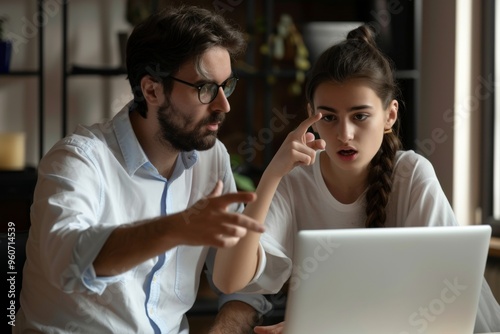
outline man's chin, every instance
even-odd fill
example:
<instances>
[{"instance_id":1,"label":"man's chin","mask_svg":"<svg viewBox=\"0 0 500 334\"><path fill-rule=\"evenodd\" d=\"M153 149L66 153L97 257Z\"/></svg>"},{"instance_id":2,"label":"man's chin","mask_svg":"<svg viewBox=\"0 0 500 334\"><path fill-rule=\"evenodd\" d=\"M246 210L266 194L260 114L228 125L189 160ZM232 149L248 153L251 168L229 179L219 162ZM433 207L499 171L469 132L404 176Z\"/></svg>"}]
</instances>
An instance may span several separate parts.
<instances>
[{"instance_id":1,"label":"man's chin","mask_svg":"<svg viewBox=\"0 0 500 334\"><path fill-rule=\"evenodd\" d=\"M213 131L204 134L203 136L199 135L197 140L189 140L192 139L185 136L176 136L171 138L170 142L174 148L180 151L185 151L187 152L195 150L200 151L204 151L210 149L215 145L217 138L217 131Z\"/></svg>"},{"instance_id":2,"label":"man's chin","mask_svg":"<svg viewBox=\"0 0 500 334\"><path fill-rule=\"evenodd\" d=\"M196 150L201 151L207 150L212 148L215 144L217 139L217 134L215 131L215 133L205 136L204 140L200 142L197 146Z\"/></svg>"}]
</instances>

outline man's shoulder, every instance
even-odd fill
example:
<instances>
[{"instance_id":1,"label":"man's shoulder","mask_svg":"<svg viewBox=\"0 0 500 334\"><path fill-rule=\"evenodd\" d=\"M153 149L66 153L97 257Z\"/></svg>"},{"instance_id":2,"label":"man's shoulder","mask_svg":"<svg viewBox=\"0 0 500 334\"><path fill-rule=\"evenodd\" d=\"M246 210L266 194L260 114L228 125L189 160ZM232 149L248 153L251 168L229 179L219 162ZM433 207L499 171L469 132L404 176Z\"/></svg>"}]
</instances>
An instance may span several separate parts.
<instances>
[{"instance_id":1,"label":"man's shoulder","mask_svg":"<svg viewBox=\"0 0 500 334\"><path fill-rule=\"evenodd\" d=\"M106 135L100 126L96 127L95 125L91 126L78 125L73 132L65 137L58 140L52 147L46 155L49 156L57 152L69 152L72 154L87 156L94 156L97 154L102 154L103 151L109 152L109 146L107 142Z\"/></svg>"}]
</instances>

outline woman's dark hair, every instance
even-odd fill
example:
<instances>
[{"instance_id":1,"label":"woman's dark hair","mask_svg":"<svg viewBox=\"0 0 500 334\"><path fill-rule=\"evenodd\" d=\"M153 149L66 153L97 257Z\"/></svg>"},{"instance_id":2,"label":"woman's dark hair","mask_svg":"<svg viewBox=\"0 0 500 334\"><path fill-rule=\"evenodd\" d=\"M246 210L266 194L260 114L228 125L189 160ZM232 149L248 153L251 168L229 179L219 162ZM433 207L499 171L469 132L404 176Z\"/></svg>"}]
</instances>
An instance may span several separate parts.
<instances>
[{"instance_id":1,"label":"woman's dark hair","mask_svg":"<svg viewBox=\"0 0 500 334\"><path fill-rule=\"evenodd\" d=\"M141 89L140 82L145 75L149 75L163 84L165 93L170 93L172 88L172 81L168 80L170 75L175 74L181 65L190 60L195 61L197 71L203 75L203 70L200 64L200 58L208 50L214 47L222 47L228 51L232 59L244 51L246 44L243 33L234 26L230 24L220 15L205 9L193 6L182 6L177 8L164 9L154 14L135 27L127 42L126 57L127 74L134 96L134 105L131 109L136 108L142 116L146 118L147 108Z\"/></svg>"},{"instance_id":2,"label":"woman's dark hair","mask_svg":"<svg viewBox=\"0 0 500 334\"><path fill-rule=\"evenodd\" d=\"M323 52L312 68L308 75L308 80L306 86L306 100L314 108L313 99L316 88L323 82L330 81L341 83L351 79L364 79L381 100L384 108L388 107L391 101L399 97L399 90L395 81L392 63L379 49L376 44L374 33L368 25L363 25L347 33L347 39L333 46ZM386 213L385 209L387 205L392 186L394 163L396 153L402 146L399 136L399 124L397 120L392 129L392 133L385 134L380 148L371 161L367 182L368 186L365 197L367 217L365 227L385 227Z\"/></svg>"}]
</instances>

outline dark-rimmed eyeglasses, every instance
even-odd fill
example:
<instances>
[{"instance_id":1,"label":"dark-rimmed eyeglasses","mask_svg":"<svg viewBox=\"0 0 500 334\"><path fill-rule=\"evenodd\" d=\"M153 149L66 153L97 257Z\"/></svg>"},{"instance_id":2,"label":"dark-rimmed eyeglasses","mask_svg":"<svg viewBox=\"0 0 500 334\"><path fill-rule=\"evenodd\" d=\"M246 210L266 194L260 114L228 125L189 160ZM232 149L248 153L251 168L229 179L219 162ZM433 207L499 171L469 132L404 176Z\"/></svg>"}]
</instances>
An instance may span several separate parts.
<instances>
[{"instance_id":1,"label":"dark-rimmed eyeglasses","mask_svg":"<svg viewBox=\"0 0 500 334\"><path fill-rule=\"evenodd\" d=\"M230 95L234 92L238 78L234 76L229 78L219 85L213 82L208 82L203 84L197 85L193 84L177 78L170 76L170 78L174 80L189 86L196 88L198 91L198 95L199 101L203 104L209 104L217 97L220 87L222 87L224 94L227 99Z\"/></svg>"}]
</instances>

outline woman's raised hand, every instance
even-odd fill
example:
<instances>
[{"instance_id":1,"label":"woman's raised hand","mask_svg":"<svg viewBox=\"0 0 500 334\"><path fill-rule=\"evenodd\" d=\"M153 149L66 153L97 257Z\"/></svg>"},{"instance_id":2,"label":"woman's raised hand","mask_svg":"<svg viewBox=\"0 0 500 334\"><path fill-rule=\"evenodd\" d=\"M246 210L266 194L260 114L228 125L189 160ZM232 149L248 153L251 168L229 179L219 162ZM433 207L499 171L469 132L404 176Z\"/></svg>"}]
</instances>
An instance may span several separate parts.
<instances>
[{"instance_id":1,"label":"woman's raised hand","mask_svg":"<svg viewBox=\"0 0 500 334\"><path fill-rule=\"evenodd\" d=\"M322 115L320 112L311 116L305 120L294 130L290 132L270 163L265 172L271 173L276 176L281 177L285 175L296 166L301 165L310 165L314 163L316 155L316 150L325 148L325 141L321 139L316 139L312 133L307 132L308 128L321 119Z\"/></svg>"}]
</instances>

